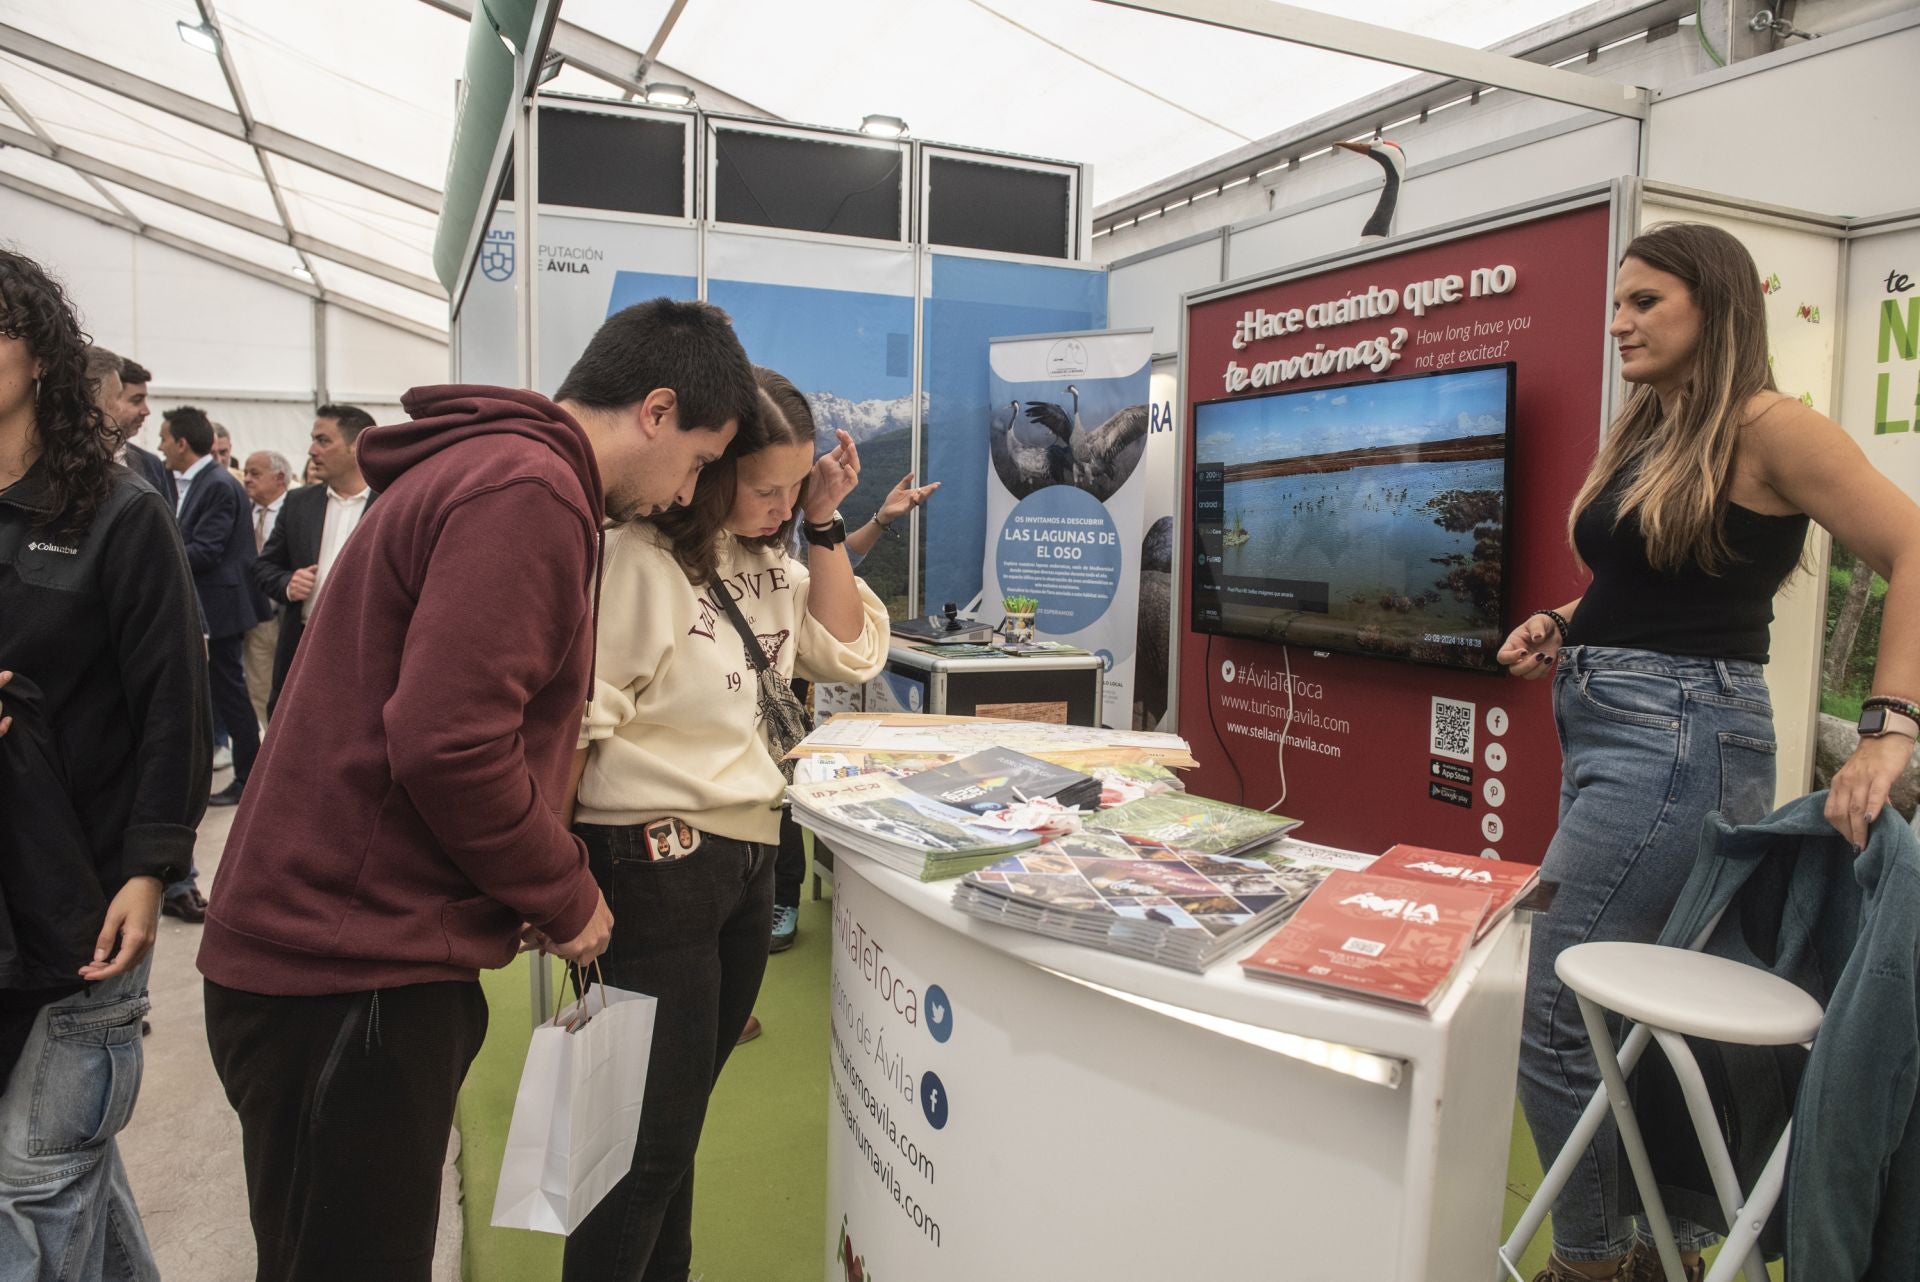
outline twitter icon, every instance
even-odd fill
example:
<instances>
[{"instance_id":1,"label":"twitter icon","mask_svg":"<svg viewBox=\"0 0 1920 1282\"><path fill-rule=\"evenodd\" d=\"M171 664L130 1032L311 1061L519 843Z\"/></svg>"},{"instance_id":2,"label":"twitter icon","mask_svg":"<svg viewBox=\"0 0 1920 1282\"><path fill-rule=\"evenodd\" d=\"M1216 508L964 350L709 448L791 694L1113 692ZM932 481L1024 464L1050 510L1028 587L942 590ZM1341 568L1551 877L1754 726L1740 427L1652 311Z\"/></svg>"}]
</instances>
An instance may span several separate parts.
<instances>
[{"instance_id":1,"label":"twitter icon","mask_svg":"<svg viewBox=\"0 0 1920 1282\"><path fill-rule=\"evenodd\" d=\"M945 1044L953 1033L953 1014L948 997L940 986L932 985L927 990L923 1007L927 1029L936 1042Z\"/></svg>"}]
</instances>

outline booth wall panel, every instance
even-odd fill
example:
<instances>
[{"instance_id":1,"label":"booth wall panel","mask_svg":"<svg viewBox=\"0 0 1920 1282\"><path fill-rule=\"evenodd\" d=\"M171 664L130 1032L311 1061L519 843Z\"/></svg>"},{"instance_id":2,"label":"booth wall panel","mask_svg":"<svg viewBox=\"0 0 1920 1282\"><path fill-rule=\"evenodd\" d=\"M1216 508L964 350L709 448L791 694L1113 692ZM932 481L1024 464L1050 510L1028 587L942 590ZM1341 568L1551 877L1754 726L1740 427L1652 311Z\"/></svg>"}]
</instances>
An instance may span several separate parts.
<instances>
[{"instance_id":1,"label":"booth wall panel","mask_svg":"<svg viewBox=\"0 0 1920 1282\"><path fill-rule=\"evenodd\" d=\"M1778 65L1656 101L1650 117L1647 177L1771 204L1855 217L1920 207L1920 168L1913 164L1914 67L1920 64L1920 26L1909 26L1872 39L1824 50L1819 42L1770 55Z\"/></svg>"},{"instance_id":2,"label":"booth wall panel","mask_svg":"<svg viewBox=\"0 0 1920 1282\"><path fill-rule=\"evenodd\" d=\"M517 386L515 287L519 274L531 265L539 271L540 327L539 363L535 390L551 396L602 322L613 310L663 294L685 298L697 297L698 249L694 228L547 212L542 209L538 223L541 251L535 264L516 245L509 268L476 269L462 305L459 332L461 381ZM512 243L515 212L505 204L495 212L488 243Z\"/></svg>"},{"instance_id":3,"label":"booth wall panel","mask_svg":"<svg viewBox=\"0 0 1920 1282\"><path fill-rule=\"evenodd\" d=\"M728 312L751 359L789 377L815 410L817 446L830 446L837 430L847 430L861 452L862 480L840 506L850 531L865 523L897 480L913 468L913 388L914 260L912 251L713 232L708 239L708 299ZM897 616L907 613L909 550L904 526L885 534L860 565L860 574Z\"/></svg>"},{"instance_id":4,"label":"booth wall panel","mask_svg":"<svg viewBox=\"0 0 1920 1282\"><path fill-rule=\"evenodd\" d=\"M1639 126L1632 119L1598 119L1589 126L1488 155L1420 177L1405 186L1399 211L1399 229L1416 230L1476 216L1495 209L1563 192L1604 184L1635 171L1638 162Z\"/></svg>"},{"instance_id":5,"label":"booth wall panel","mask_svg":"<svg viewBox=\"0 0 1920 1282\"><path fill-rule=\"evenodd\" d=\"M1220 283L1223 253L1221 238L1213 237L1179 249L1112 269L1109 275L1109 323L1117 328L1151 326L1154 331L1153 350L1158 353L1177 351L1180 343L1181 301L1185 293Z\"/></svg>"},{"instance_id":6,"label":"booth wall panel","mask_svg":"<svg viewBox=\"0 0 1920 1282\"><path fill-rule=\"evenodd\" d=\"M1187 782L1198 793L1264 808L1282 795L1275 748L1286 718L1288 667L1295 685L1293 740L1286 750L1283 812L1304 820L1303 837L1371 851L1405 839L1470 853L1492 848L1505 858L1537 863L1555 829L1560 765L1548 683L1360 656L1198 634L1189 627L1191 576L1182 574L1179 599L1179 727L1202 764ZM1242 365L1350 342L1401 325L1410 331L1394 376L1505 359L1518 364L1507 544L1507 627L1532 609L1577 597L1583 586L1566 539L1565 517L1598 441L1605 353L1604 317L1611 278L1609 208L1597 205L1499 229L1466 232L1448 241L1207 300L1190 308L1182 430L1192 460L1192 404L1223 396L1222 374L1231 358ZM1421 319L1404 314L1257 342L1239 352L1229 346L1237 321L1248 309L1284 310L1378 285L1384 288L1493 264L1511 264L1518 275L1512 293L1443 305ZM1436 696L1472 704L1470 807L1430 798L1429 727ZM1192 550L1193 502L1190 472L1181 478L1181 547ZM1329 388L1375 375L1358 371L1280 385ZM1505 748L1497 769L1485 752L1495 739ZM1502 781L1498 801L1485 788L1493 776Z\"/></svg>"},{"instance_id":7,"label":"booth wall panel","mask_svg":"<svg viewBox=\"0 0 1920 1282\"><path fill-rule=\"evenodd\" d=\"M1638 152L1638 125L1627 119L1597 119L1590 126L1544 138L1411 178L1402 187L1395 226L1398 233L1417 231L1580 188L1601 184L1635 171ZM1232 231L1228 280L1274 269L1357 245L1360 231L1380 197L1377 183L1344 198Z\"/></svg>"},{"instance_id":8,"label":"booth wall panel","mask_svg":"<svg viewBox=\"0 0 1920 1282\"><path fill-rule=\"evenodd\" d=\"M923 309L923 479L943 482L941 491L921 512L922 601L933 611L949 599L963 606L982 590L982 550L985 543L989 410L988 339L1106 328L1108 313L1107 276L1100 270L931 253Z\"/></svg>"}]
</instances>

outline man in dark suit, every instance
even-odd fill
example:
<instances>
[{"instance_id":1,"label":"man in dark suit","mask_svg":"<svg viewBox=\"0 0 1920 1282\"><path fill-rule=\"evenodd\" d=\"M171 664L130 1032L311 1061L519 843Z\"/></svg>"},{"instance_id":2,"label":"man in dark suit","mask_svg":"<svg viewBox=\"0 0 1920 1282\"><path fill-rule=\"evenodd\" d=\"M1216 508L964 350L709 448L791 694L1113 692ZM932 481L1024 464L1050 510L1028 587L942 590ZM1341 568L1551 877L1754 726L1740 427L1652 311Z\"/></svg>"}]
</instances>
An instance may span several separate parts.
<instances>
[{"instance_id":1,"label":"man in dark suit","mask_svg":"<svg viewBox=\"0 0 1920 1282\"><path fill-rule=\"evenodd\" d=\"M119 430L124 444L126 466L150 482L164 498L177 507L178 494L172 473L159 456L135 443L133 439L138 433L149 415L147 386L153 376L145 367L130 359L122 358L119 373L119 387L108 416Z\"/></svg>"},{"instance_id":2,"label":"man in dark suit","mask_svg":"<svg viewBox=\"0 0 1920 1282\"><path fill-rule=\"evenodd\" d=\"M252 567L253 585L282 608L268 707L271 716L324 580L352 528L376 496L360 472L354 445L361 430L374 424L370 414L356 406L329 404L317 409L308 457L320 474L320 482L286 493L277 521Z\"/></svg>"},{"instance_id":3,"label":"man in dark suit","mask_svg":"<svg viewBox=\"0 0 1920 1282\"><path fill-rule=\"evenodd\" d=\"M94 402L119 440L119 461L135 475L146 481L170 504L175 503L176 495L166 467L157 456L133 443L131 439L147 415L144 387L136 407L128 398L122 372L131 364L113 352L97 345L86 348L86 376L93 389Z\"/></svg>"},{"instance_id":4,"label":"man in dark suit","mask_svg":"<svg viewBox=\"0 0 1920 1282\"><path fill-rule=\"evenodd\" d=\"M207 631L209 682L213 706L231 736L234 761L234 780L209 800L212 805L235 805L239 801L258 750L258 728L245 685L243 662L244 634L259 621L248 573L256 555L248 499L240 483L212 457L213 431L205 412L187 405L166 412L160 435L161 455L175 475L180 492L177 516L200 601Z\"/></svg>"}]
</instances>

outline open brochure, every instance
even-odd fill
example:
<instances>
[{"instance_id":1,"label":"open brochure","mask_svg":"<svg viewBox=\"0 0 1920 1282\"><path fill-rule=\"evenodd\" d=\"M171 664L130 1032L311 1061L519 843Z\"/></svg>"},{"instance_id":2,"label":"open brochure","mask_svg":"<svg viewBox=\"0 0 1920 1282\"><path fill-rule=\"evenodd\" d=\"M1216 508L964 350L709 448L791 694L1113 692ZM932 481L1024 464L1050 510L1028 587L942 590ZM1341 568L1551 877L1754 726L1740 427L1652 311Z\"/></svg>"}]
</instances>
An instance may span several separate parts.
<instances>
[{"instance_id":1,"label":"open brochure","mask_svg":"<svg viewBox=\"0 0 1920 1282\"><path fill-rule=\"evenodd\" d=\"M975 821L977 816L918 794L889 774L869 774L817 783L796 783L787 790L798 821L839 849L859 853L920 880L937 880L983 866L1008 853L1038 844L1038 834L989 826Z\"/></svg>"}]
</instances>

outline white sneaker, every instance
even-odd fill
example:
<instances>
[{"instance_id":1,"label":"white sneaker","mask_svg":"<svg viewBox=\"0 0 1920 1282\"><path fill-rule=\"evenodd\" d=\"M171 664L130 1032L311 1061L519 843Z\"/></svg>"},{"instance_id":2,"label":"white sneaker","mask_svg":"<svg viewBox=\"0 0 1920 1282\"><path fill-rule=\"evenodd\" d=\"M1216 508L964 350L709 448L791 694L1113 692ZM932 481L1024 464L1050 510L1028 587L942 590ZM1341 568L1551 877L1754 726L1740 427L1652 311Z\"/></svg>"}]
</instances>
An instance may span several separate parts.
<instances>
[{"instance_id":1,"label":"white sneaker","mask_svg":"<svg viewBox=\"0 0 1920 1282\"><path fill-rule=\"evenodd\" d=\"M215 749L211 761L211 768L216 771L233 768L233 758L230 748L223 747Z\"/></svg>"}]
</instances>

